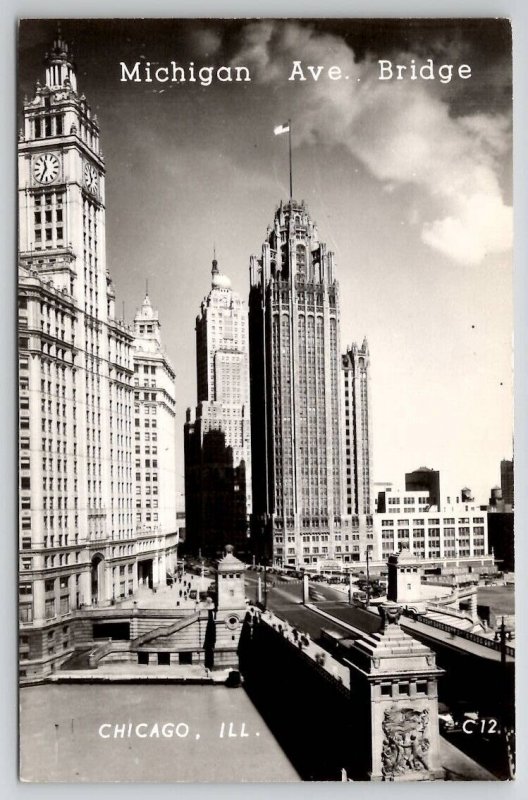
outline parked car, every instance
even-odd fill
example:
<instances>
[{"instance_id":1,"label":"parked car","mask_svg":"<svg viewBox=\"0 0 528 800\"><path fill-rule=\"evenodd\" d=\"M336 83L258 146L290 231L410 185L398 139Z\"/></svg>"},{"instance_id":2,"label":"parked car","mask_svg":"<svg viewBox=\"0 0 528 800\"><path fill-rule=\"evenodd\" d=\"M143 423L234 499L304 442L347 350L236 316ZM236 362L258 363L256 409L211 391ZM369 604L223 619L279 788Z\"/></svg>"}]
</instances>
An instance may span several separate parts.
<instances>
[{"instance_id":1,"label":"parked car","mask_svg":"<svg viewBox=\"0 0 528 800\"><path fill-rule=\"evenodd\" d=\"M451 712L440 714L438 716L440 731L443 732L448 732L456 728L456 724Z\"/></svg>"}]
</instances>

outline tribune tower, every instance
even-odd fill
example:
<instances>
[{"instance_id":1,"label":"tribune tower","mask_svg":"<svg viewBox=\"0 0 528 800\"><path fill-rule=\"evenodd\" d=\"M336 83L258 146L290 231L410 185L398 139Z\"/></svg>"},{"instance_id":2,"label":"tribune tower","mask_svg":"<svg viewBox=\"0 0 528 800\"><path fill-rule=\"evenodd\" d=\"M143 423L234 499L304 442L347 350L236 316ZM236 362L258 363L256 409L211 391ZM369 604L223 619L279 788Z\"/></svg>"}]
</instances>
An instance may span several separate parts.
<instances>
[{"instance_id":1,"label":"tribune tower","mask_svg":"<svg viewBox=\"0 0 528 800\"><path fill-rule=\"evenodd\" d=\"M291 200L277 209L273 223L268 229L260 258L253 256L250 263L250 361L252 417L261 423L252 425L253 514L253 535L275 564L297 566L315 558L333 558L341 536L343 494L341 411L341 375L339 297L333 255L322 242L304 204Z\"/></svg>"}]
</instances>

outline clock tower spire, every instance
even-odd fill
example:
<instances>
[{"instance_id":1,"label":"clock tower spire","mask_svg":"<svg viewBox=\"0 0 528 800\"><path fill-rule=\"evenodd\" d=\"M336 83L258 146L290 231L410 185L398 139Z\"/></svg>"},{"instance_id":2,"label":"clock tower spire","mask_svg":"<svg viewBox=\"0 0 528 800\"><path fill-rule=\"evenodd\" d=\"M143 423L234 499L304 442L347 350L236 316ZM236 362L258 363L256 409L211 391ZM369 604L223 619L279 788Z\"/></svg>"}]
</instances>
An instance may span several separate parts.
<instances>
[{"instance_id":1,"label":"clock tower spire","mask_svg":"<svg viewBox=\"0 0 528 800\"><path fill-rule=\"evenodd\" d=\"M52 90L63 89L71 89L73 92L77 93L77 80L74 66L68 45L62 38L60 24L59 22L57 29L57 35L53 43L51 50L47 53L45 58L46 68L46 87Z\"/></svg>"},{"instance_id":2,"label":"clock tower spire","mask_svg":"<svg viewBox=\"0 0 528 800\"><path fill-rule=\"evenodd\" d=\"M104 187L105 168L99 140L99 124L84 95L78 93L76 72L70 50L59 30L44 60L46 71L44 84L37 82L33 98L25 102L23 107L24 125L19 144L19 252L22 263L33 263L39 253L40 272L53 264L54 279L94 316L100 316L106 307L105 247L104 238ZM87 289L86 278L95 285Z\"/></svg>"}]
</instances>

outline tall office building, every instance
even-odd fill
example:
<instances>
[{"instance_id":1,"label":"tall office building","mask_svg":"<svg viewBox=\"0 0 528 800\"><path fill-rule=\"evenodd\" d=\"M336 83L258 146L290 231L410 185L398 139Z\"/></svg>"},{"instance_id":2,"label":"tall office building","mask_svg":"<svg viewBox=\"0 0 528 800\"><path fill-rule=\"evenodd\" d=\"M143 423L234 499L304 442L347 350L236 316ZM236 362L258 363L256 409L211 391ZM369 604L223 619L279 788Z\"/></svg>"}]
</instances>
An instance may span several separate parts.
<instances>
[{"instance_id":1,"label":"tall office building","mask_svg":"<svg viewBox=\"0 0 528 800\"><path fill-rule=\"evenodd\" d=\"M115 319L114 292L106 266L105 243L105 167L99 141L99 126L83 95L78 93L75 69L65 43L58 37L46 59L45 84L37 83L34 96L23 104L23 126L19 140L19 313L20 453L20 568L21 676L48 673L73 647L71 612L82 606L103 605L131 593L135 584L132 453L132 331Z\"/></svg>"},{"instance_id":2,"label":"tall office building","mask_svg":"<svg viewBox=\"0 0 528 800\"><path fill-rule=\"evenodd\" d=\"M188 409L185 431L186 549L191 552L214 555L223 552L226 544L232 544L240 554L248 549L248 528L252 505L251 476L249 370L247 305L232 288L229 278L218 270L218 261L213 259L210 292L203 301L196 322L197 404L194 422Z\"/></svg>"},{"instance_id":3,"label":"tall office building","mask_svg":"<svg viewBox=\"0 0 528 800\"><path fill-rule=\"evenodd\" d=\"M176 567L178 536L176 512L176 423L175 372L162 346L159 313L153 309L148 293L134 319L134 441L135 525L138 557L137 566L139 584L154 586L164 582L167 572L172 573Z\"/></svg>"},{"instance_id":4,"label":"tall office building","mask_svg":"<svg viewBox=\"0 0 528 800\"><path fill-rule=\"evenodd\" d=\"M372 446L370 404L370 376L369 372L370 360L368 344L365 338L360 348L355 343L348 349L342 360L343 374L345 445L344 459L346 514L351 515L369 515L373 513L372 483Z\"/></svg>"},{"instance_id":5,"label":"tall office building","mask_svg":"<svg viewBox=\"0 0 528 800\"><path fill-rule=\"evenodd\" d=\"M339 294L333 255L322 242L304 204L291 200L277 209L273 223L268 229L260 257L251 257L249 316L252 425L253 501L253 532L257 549L267 558L272 556L275 564L298 566L315 554L332 559L341 538L343 490L340 393L341 365L339 330Z\"/></svg>"}]
</instances>

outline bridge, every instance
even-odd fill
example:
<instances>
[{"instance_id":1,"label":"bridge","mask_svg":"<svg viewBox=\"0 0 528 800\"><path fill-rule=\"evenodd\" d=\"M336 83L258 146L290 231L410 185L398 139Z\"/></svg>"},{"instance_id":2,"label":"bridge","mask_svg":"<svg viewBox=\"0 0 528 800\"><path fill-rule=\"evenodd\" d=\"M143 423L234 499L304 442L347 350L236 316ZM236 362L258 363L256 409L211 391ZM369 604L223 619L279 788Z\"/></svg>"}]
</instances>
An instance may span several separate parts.
<instances>
[{"instance_id":1,"label":"bridge","mask_svg":"<svg viewBox=\"0 0 528 800\"><path fill-rule=\"evenodd\" d=\"M238 595L234 606L229 591L223 594L229 605L216 610L211 600L180 600L181 593L166 587L113 607L85 608L74 613L76 651L50 679L54 682L147 681L151 683L223 683L239 666L246 691L305 780L335 780L342 769L356 780L367 773L358 766L374 754L376 765L371 779L383 779L381 740L382 719L377 719L375 751L359 753L370 738L357 733L371 716L364 711L371 701L378 716L382 707L392 716L401 706L405 714L412 714L414 727L421 713L432 713L429 734L438 736L437 697L453 712L465 709L504 719L497 692L489 689L512 683L515 649L441 620L412 610L400 619L396 632L387 634L385 625L377 611L348 604L345 594L322 583L312 583L309 602L303 602L303 582L275 576L266 582L266 613L257 608L258 576L249 569L241 582L233 578L233 571L242 573L245 567L230 556L224 566L226 591L234 580ZM472 747L467 736L461 740L441 738L433 749L441 761L423 771L421 779L443 776L492 779L484 764L499 778L505 774L497 747ZM390 667L377 674L383 659L400 659L400 676ZM418 750L409 760L418 765L422 756ZM397 719L389 719L389 727L400 724Z\"/></svg>"}]
</instances>

